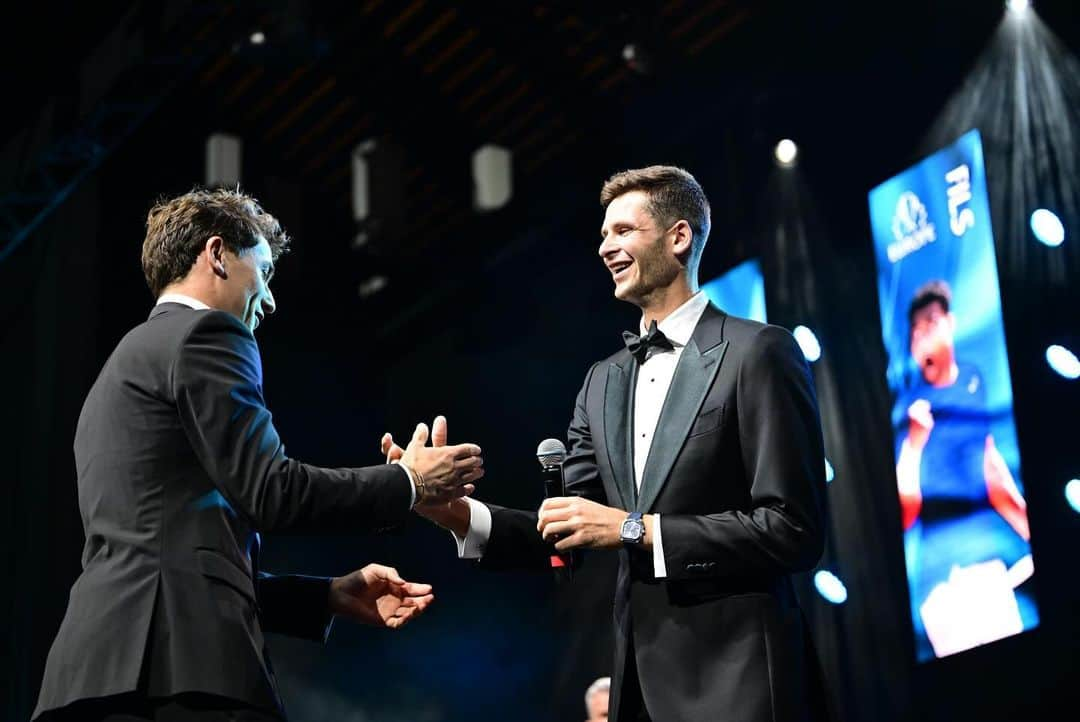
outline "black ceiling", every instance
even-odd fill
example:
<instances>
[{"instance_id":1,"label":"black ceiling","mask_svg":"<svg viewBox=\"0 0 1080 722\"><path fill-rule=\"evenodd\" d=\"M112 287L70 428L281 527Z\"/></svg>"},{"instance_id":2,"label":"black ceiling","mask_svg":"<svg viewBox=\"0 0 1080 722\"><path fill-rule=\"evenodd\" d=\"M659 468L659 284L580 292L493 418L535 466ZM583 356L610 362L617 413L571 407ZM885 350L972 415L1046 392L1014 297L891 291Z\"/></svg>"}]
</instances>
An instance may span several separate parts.
<instances>
[{"instance_id":1,"label":"black ceiling","mask_svg":"<svg viewBox=\"0 0 1080 722\"><path fill-rule=\"evenodd\" d=\"M625 165L668 157L693 160L695 146L723 168L712 172L714 203L737 211L762 180L753 166L783 131L822 147L818 171L832 185L850 184L860 193L898 167L988 41L1003 12L999 2L812 3L776 0L450 2L446 0L365 0L318 2L279 0L255 2L94 3L36 2L8 27L3 73L12 111L0 117L8 138L38 121L38 109L53 104L56 134L76 129L88 114L86 86L99 66L104 97L123 81L129 97L170 96L189 109L167 133L203 133L216 128L244 139L245 177L269 173L288 180L334 219L341 244L349 244L350 152L359 142L375 138L390 151L391 216L360 255L364 274L424 258L428 277L449 260L439 249L451 248L457 268L467 268L534 219L535 207L586 188L590 207L604 175ZM513 153L515 200L509 221L480 220L471 205L470 153L487 142L503 146ZM1080 36L1076 2L1037 2L1039 14L1075 51ZM868 166L860 147L888 131L897 143L879 152L880 166ZM95 49L108 33L137 40L104 62ZM249 42L255 30L266 36L262 45ZM592 242L591 225L579 237Z\"/></svg>"}]
</instances>

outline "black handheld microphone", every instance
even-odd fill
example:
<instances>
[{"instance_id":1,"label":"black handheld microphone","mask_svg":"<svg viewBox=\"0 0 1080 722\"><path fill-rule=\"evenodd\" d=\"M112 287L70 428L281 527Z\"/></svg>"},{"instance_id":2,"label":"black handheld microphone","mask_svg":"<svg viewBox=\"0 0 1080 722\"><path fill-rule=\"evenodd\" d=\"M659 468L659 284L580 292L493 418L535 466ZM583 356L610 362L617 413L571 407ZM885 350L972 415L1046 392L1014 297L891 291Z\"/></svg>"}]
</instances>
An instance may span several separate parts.
<instances>
[{"instance_id":1,"label":"black handheld microphone","mask_svg":"<svg viewBox=\"0 0 1080 722\"><path fill-rule=\"evenodd\" d=\"M551 498L565 496L565 485L563 473L563 464L566 454L565 445L557 439L546 439L539 444L537 451L537 456L542 468L545 498ZM553 549L550 558L551 568L567 575L572 575L573 565L573 553L560 553Z\"/></svg>"}]
</instances>

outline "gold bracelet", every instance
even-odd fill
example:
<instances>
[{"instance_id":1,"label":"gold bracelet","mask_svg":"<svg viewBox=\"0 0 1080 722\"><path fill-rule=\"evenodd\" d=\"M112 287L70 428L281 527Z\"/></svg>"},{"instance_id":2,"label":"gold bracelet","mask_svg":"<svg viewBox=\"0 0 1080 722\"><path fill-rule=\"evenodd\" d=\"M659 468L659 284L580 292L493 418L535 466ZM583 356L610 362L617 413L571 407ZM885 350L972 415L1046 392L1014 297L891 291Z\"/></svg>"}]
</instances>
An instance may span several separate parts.
<instances>
[{"instance_id":1,"label":"gold bracelet","mask_svg":"<svg viewBox=\"0 0 1080 722\"><path fill-rule=\"evenodd\" d=\"M414 476L414 483L417 493L416 504L421 503L426 495L426 486L423 474L416 469L411 469Z\"/></svg>"}]
</instances>

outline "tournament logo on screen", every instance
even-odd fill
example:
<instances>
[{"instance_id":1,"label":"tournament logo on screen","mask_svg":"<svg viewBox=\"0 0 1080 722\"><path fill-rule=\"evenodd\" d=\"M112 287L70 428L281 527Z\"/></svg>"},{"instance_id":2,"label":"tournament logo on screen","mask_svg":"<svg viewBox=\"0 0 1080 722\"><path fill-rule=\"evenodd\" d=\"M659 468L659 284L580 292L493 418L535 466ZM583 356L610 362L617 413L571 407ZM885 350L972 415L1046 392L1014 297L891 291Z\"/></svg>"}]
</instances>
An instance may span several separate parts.
<instances>
[{"instance_id":1,"label":"tournament logo on screen","mask_svg":"<svg viewBox=\"0 0 1080 722\"><path fill-rule=\"evenodd\" d=\"M896 484L902 515L905 556L917 657L920 661L946 656L1031 629L1039 623L1032 583L1034 569L1012 405L1012 395L981 139L974 129L952 144L870 191L869 202L875 249L883 339L888 353L887 379L892 396Z\"/></svg>"}]
</instances>

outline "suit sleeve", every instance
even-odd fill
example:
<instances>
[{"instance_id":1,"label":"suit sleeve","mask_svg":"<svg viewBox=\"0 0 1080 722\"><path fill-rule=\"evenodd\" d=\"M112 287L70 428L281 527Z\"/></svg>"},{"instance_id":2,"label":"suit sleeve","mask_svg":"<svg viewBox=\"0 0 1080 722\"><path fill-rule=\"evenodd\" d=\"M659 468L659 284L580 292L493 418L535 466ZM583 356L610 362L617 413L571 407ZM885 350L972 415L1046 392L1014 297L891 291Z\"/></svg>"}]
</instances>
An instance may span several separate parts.
<instances>
[{"instance_id":1,"label":"suit sleeve","mask_svg":"<svg viewBox=\"0 0 1080 722\"><path fill-rule=\"evenodd\" d=\"M266 631L325 643L329 635L333 617L329 609L328 598L331 578L299 575L276 575L260 572L256 581L256 590L262 627Z\"/></svg>"},{"instance_id":2,"label":"suit sleeve","mask_svg":"<svg viewBox=\"0 0 1080 722\"><path fill-rule=\"evenodd\" d=\"M545 542L537 529L537 513L488 504L492 515L492 529L480 565L492 569L539 569L550 570L550 557L553 547ZM586 409L586 399L598 364L593 364L576 399L573 415L568 431L568 443L567 456L563 465L564 478L567 494L585 497L600 503L607 503L596 464L588 415Z\"/></svg>"},{"instance_id":3,"label":"suit sleeve","mask_svg":"<svg viewBox=\"0 0 1080 722\"><path fill-rule=\"evenodd\" d=\"M214 311L203 314L180 345L172 373L172 387L180 419L194 452L214 484L235 509L248 517L259 532L287 531L354 532L385 528L402 522L410 512L410 489L405 470L395 465L330 469L305 464L287 457L263 398L261 361L254 338L244 325L227 313Z\"/></svg>"},{"instance_id":4,"label":"suit sleeve","mask_svg":"<svg viewBox=\"0 0 1080 722\"><path fill-rule=\"evenodd\" d=\"M815 390L809 366L791 334L778 326L764 326L751 341L738 370L736 398L738 443L750 493L750 508L705 515L663 514L660 520L669 579L741 575L775 575L810 569L819 559L824 547L825 486L823 441ZM716 469L718 483L732 469Z\"/></svg>"}]
</instances>

